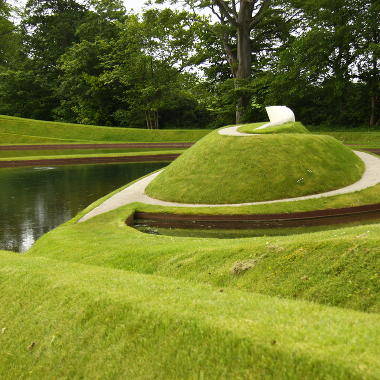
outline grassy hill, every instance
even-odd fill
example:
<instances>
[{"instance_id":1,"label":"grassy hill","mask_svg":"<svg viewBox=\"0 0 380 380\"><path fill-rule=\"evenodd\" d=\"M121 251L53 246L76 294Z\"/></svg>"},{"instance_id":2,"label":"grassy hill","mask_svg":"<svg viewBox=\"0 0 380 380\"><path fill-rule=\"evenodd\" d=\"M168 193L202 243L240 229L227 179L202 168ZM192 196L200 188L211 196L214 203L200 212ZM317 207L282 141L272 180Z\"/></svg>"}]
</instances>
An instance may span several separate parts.
<instances>
[{"instance_id":1,"label":"grassy hill","mask_svg":"<svg viewBox=\"0 0 380 380\"><path fill-rule=\"evenodd\" d=\"M12 117L0 115L0 136L5 138L1 140L2 144L26 143L28 144L76 142L191 142L197 140L209 132L206 130L154 130L127 128L104 127L65 123L44 121Z\"/></svg>"},{"instance_id":2,"label":"grassy hill","mask_svg":"<svg viewBox=\"0 0 380 380\"><path fill-rule=\"evenodd\" d=\"M286 300L229 289L220 292L220 288L154 276L137 274L89 265L82 265L4 253L0 253L0 287L2 303L9 306L1 309L1 330L0 367L4 378L154 378L163 379L196 378L218 379L223 378L265 378L320 379L375 378L380 370L379 360L380 319L377 315L337 309L306 302Z\"/></svg>"},{"instance_id":3,"label":"grassy hill","mask_svg":"<svg viewBox=\"0 0 380 380\"><path fill-rule=\"evenodd\" d=\"M213 131L194 145L173 162L149 184L146 190L147 194L158 199L188 203L203 203L216 204L253 202L289 198L324 192L346 186L358 180L362 175L364 168L362 161L349 149L332 137L307 134L272 134L248 137L223 136Z\"/></svg>"}]
</instances>

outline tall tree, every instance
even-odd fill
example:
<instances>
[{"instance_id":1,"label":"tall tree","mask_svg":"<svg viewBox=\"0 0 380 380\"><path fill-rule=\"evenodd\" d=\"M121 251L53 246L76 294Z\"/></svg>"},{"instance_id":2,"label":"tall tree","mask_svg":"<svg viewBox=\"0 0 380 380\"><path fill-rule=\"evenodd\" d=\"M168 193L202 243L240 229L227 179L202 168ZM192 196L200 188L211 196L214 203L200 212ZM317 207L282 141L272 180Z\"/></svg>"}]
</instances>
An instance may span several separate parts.
<instances>
[{"instance_id":1,"label":"tall tree","mask_svg":"<svg viewBox=\"0 0 380 380\"><path fill-rule=\"evenodd\" d=\"M192 7L201 9L208 8L218 20L222 27L219 29L221 38L232 76L235 80L235 85L237 92L240 87L244 87L247 80L251 78L252 70L252 55L254 51L255 40L253 32L260 27L263 20L270 14L269 9L273 0L192 0L184 2ZM236 122L238 123L244 120L244 116L250 103L250 98L241 90L238 100L236 110ZM157 3L162 3L166 0L156 0ZM179 0L171 2L181 2Z\"/></svg>"},{"instance_id":2,"label":"tall tree","mask_svg":"<svg viewBox=\"0 0 380 380\"><path fill-rule=\"evenodd\" d=\"M0 66L8 66L12 60L15 54L17 54L16 49L20 47L17 44L17 36L16 27L11 20L11 16L12 10L11 6L4 0L0 0Z\"/></svg>"}]
</instances>

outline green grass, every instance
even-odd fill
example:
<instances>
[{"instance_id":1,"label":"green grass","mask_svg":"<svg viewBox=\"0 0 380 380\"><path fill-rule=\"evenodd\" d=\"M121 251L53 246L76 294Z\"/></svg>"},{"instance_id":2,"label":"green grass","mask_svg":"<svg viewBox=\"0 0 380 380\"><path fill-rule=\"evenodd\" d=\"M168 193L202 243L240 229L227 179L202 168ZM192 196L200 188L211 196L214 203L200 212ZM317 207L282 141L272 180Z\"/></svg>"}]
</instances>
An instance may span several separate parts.
<instances>
[{"instance_id":1,"label":"green grass","mask_svg":"<svg viewBox=\"0 0 380 380\"><path fill-rule=\"evenodd\" d=\"M353 144L362 145L370 147L380 147L380 131L372 132L356 132L346 131L336 132L332 131L330 132L323 132L323 135L329 135L341 141L346 144Z\"/></svg>"},{"instance_id":2,"label":"green grass","mask_svg":"<svg viewBox=\"0 0 380 380\"><path fill-rule=\"evenodd\" d=\"M135 155L142 156L154 154L179 154L184 150L162 150L160 151L153 151L155 152L148 151L140 152L139 151L137 155L135 152L119 153L83 154L67 155L45 156L9 157L0 159L0 162L15 161L33 160L50 159L54 160L55 159L74 159L92 157L120 157L137 156Z\"/></svg>"},{"instance_id":3,"label":"green grass","mask_svg":"<svg viewBox=\"0 0 380 380\"><path fill-rule=\"evenodd\" d=\"M380 370L379 356L380 316L328 307L305 302L286 300L229 289L220 292L220 288L159 277L136 274L116 270L2 253L0 257L0 288L3 306L0 313L1 332L0 365L4 379L25 378L153 378L164 379L197 378L217 379L224 378L266 378L319 379L376 378Z\"/></svg>"},{"instance_id":4,"label":"green grass","mask_svg":"<svg viewBox=\"0 0 380 380\"><path fill-rule=\"evenodd\" d=\"M218 286L232 287L274 296L303 299L330 305L375 312L380 312L378 267L380 255L380 228L379 224L289 236L278 236L227 240L219 239L194 238L148 235L126 226L124 221L136 207L131 205L98 216L78 225L74 220L45 235L33 246L27 255L42 256L58 260L76 262L164 276L181 278L193 282L203 282ZM253 268L240 276L234 275L231 271L237 262L251 261L255 261Z\"/></svg>"},{"instance_id":5,"label":"green grass","mask_svg":"<svg viewBox=\"0 0 380 380\"><path fill-rule=\"evenodd\" d=\"M380 203L380 184L379 184L363 190L347 194L343 194L335 196L289 202L281 202L270 204L263 204L247 206L233 207L224 206L216 207L171 207L155 205L139 204L138 211L167 213L188 214L255 214L278 213L283 213L300 212L327 209L358 206Z\"/></svg>"},{"instance_id":6,"label":"green grass","mask_svg":"<svg viewBox=\"0 0 380 380\"><path fill-rule=\"evenodd\" d=\"M249 229L222 229L208 228L206 227L197 229L193 228L180 228L158 227L141 224L137 224L133 227L142 232L154 235L161 235L177 237L210 238L226 239L247 238L269 236L286 236L298 234L303 234L321 231L336 230L343 227L350 227L363 225L363 221L359 222L353 222L342 224L326 225L302 227L263 228ZM380 223L380 215L379 217L365 221L367 225Z\"/></svg>"},{"instance_id":7,"label":"green grass","mask_svg":"<svg viewBox=\"0 0 380 380\"><path fill-rule=\"evenodd\" d=\"M114 148L102 148L98 149L73 149L51 150L0 150L0 160L5 159L17 160L24 159L33 159L36 157L41 157L49 159L52 158L64 158L74 156L72 157L103 156L112 155L121 156L132 153L158 154L163 151L164 148L126 148L122 149ZM184 149L171 149L170 152L182 152Z\"/></svg>"},{"instance_id":8,"label":"green grass","mask_svg":"<svg viewBox=\"0 0 380 380\"><path fill-rule=\"evenodd\" d=\"M259 134L267 134L290 133L310 133L306 127L302 123L298 122L290 122L277 126L269 127L262 129L255 129L259 127L264 123L260 123L248 124L244 125L239 128L238 131L246 133Z\"/></svg>"},{"instance_id":9,"label":"green grass","mask_svg":"<svg viewBox=\"0 0 380 380\"><path fill-rule=\"evenodd\" d=\"M324 192L346 186L358 180L362 175L364 168L362 161L349 149L330 136L320 136L305 134L275 134L247 137L223 136L213 131L186 151L149 184L146 191L152 197L168 201L175 201L183 203L201 203L210 204L239 203L289 198Z\"/></svg>"},{"instance_id":10,"label":"green grass","mask_svg":"<svg viewBox=\"0 0 380 380\"><path fill-rule=\"evenodd\" d=\"M84 143L94 143L86 140L74 140L66 139L50 138L31 136L19 134L11 133L4 133L0 132L0 145L10 145L14 144L19 145L26 144L30 145L35 144L64 144L79 143L77 142ZM0 122L0 129L1 127L1 120Z\"/></svg>"},{"instance_id":11,"label":"green grass","mask_svg":"<svg viewBox=\"0 0 380 380\"><path fill-rule=\"evenodd\" d=\"M70 221L43 236L26 255L0 252L0 298L2 306L0 310L0 371L2 379L80 378L241 379L251 378L326 379L380 379L379 341L380 321L380 291L379 282L380 224L347 227L288 236L268 236L227 240L222 239L147 235L127 226L124 221L134 210L197 213L248 213L287 212L375 203L380 199L380 184L360 192L322 199L235 208L168 208L139 204L129 205L78 224L76 220L109 196L97 201ZM127 141L192 141L178 131L151 131L83 126L0 117L0 137L9 134L1 128L14 128L18 137L7 143L41 143L38 139L64 139L71 133L75 141L114 141L129 136ZM98 153L86 150L84 155L66 149L49 158L84 157ZM312 136L288 134L286 138L296 138L286 152L302 155L296 142ZM217 166L206 147L200 152L211 167ZM259 136L259 139L276 138L272 142L282 144L281 135ZM219 163L226 170L236 163L236 159ZM242 150L248 156L257 146L246 145ZM332 140L321 135L318 139L328 147ZM356 140L363 144L373 144L358 135ZM230 145L222 143L220 148L224 155ZM34 152L30 159L49 157ZM356 139L353 135L344 134L339 137ZM260 159L253 159L255 166L261 165ZM115 152L101 156L121 155ZM171 150L154 153L179 152ZM169 133L169 140L161 132Z\"/></svg>"},{"instance_id":12,"label":"green grass","mask_svg":"<svg viewBox=\"0 0 380 380\"><path fill-rule=\"evenodd\" d=\"M105 127L43 121L28 119L5 116L0 115L0 133L5 133L33 137L33 138L66 139L72 142L76 141L107 142L189 142L196 141L210 131L204 130L154 130L127 128L123 128ZM6 144L18 143L17 138L14 142L8 137Z\"/></svg>"}]
</instances>

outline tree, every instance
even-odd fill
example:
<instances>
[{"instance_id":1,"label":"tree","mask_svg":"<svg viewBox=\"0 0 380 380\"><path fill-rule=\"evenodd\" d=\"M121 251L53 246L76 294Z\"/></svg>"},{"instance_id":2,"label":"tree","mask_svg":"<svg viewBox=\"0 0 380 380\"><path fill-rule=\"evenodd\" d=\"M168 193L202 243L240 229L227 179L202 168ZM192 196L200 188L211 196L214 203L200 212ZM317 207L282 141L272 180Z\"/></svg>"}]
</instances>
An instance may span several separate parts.
<instances>
[{"instance_id":1,"label":"tree","mask_svg":"<svg viewBox=\"0 0 380 380\"><path fill-rule=\"evenodd\" d=\"M244 120L245 115L250 102L250 97L245 93L244 88L252 73L252 54L254 50L255 41L253 37L255 29L258 29L263 20L270 14L269 9L273 0L192 0L185 3L194 8L208 8L218 20L222 28L219 28L220 36L230 68L232 76L235 80L235 88L239 94L236 109L236 122L238 123ZM163 3L165 0L156 0L157 3Z\"/></svg>"},{"instance_id":2,"label":"tree","mask_svg":"<svg viewBox=\"0 0 380 380\"><path fill-rule=\"evenodd\" d=\"M200 30L203 26L204 20L186 12L175 12L169 9L161 10L148 10L140 18L134 15L113 17L109 14L95 9L80 26L77 32L79 39L60 59L60 67L61 71L59 93L61 102L55 113L58 117L64 119L71 117L82 123L91 123L111 125L127 125L131 127L139 127L156 128L160 126L173 127L174 116L178 126L187 127L195 125L201 118L203 125L206 114L193 94L191 89L198 80L196 75L187 71L193 64L196 53L194 47ZM95 27L102 24L101 28Z\"/></svg>"},{"instance_id":3,"label":"tree","mask_svg":"<svg viewBox=\"0 0 380 380\"><path fill-rule=\"evenodd\" d=\"M0 66L4 67L8 66L13 62L14 58L17 54L17 49L20 47L18 42L18 35L16 27L11 20L12 8L5 0L0 0Z\"/></svg>"}]
</instances>

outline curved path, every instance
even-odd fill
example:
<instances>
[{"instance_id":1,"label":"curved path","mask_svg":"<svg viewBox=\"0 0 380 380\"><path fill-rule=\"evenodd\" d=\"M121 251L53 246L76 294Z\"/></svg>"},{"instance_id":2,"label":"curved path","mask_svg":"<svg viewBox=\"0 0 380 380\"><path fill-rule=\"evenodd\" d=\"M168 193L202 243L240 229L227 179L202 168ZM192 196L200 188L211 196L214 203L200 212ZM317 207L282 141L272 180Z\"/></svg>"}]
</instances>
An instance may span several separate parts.
<instances>
[{"instance_id":1,"label":"curved path","mask_svg":"<svg viewBox=\"0 0 380 380\"><path fill-rule=\"evenodd\" d=\"M189 204L164 201L155 199L145 194L145 190L148 185L161 171L156 172L149 175L134 183L105 201L100 205L92 210L80 219L79 222L85 221L95 216L112 210L127 204L135 202L164 206L181 207L231 207L288 202L326 197L350 193L362 190L380 183L380 158L364 152L354 151L357 156L362 159L365 165L365 171L361 179L355 183L340 189L318 194L309 195L300 197L274 200L270 201L266 201L231 204Z\"/></svg>"}]
</instances>

